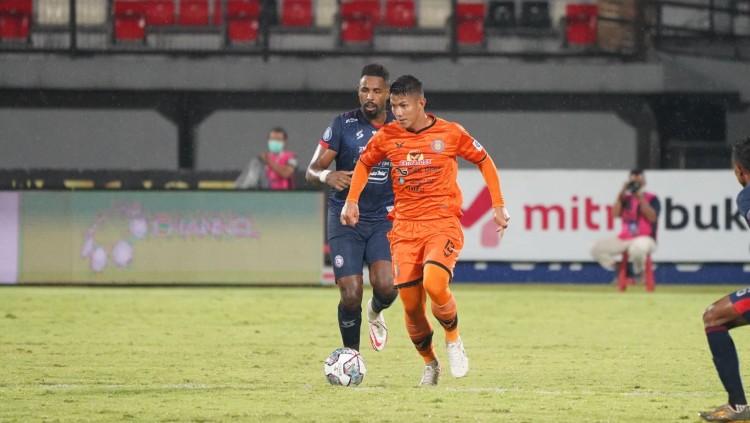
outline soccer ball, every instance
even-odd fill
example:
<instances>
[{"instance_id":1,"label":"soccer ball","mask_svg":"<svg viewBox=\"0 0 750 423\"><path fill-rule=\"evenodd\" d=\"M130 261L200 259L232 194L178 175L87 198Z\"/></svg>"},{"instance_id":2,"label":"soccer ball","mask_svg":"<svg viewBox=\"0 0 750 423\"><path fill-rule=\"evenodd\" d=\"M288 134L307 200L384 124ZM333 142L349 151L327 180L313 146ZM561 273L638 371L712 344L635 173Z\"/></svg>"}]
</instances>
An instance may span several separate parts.
<instances>
[{"instance_id":1,"label":"soccer ball","mask_svg":"<svg viewBox=\"0 0 750 423\"><path fill-rule=\"evenodd\" d=\"M364 360L358 351L350 348L338 348L327 357L324 363L324 374L329 383L333 385L350 386L355 386L360 384L364 378L366 371Z\"/></svg>"}]
</instances>

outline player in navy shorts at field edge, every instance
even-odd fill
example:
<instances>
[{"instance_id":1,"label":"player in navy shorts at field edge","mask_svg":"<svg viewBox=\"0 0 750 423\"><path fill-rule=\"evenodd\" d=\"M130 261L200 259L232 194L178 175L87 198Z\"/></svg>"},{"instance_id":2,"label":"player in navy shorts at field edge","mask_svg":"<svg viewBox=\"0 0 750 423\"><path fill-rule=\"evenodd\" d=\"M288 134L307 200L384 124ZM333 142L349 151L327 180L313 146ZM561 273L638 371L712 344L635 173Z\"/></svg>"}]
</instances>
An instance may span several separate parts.
<instances>
[{"instance_id":1,"label":"player in navy shorts at field edge","mask_svg":"<svg viewBox=\"0 0 750 423\"><path fill-rule=\"evenodd\" d=\"M701 412L700 416L707 421L725 422L750 421L750 410L748 406L740 375L738 355L733 341L729 333L731 329L746 325L750 322L750 287L746 287L724 297L709 306L703 314L704 327L716 370L723 385L728 394L728 402L712 411ZM734 171L738 181L743 187L737 198L737 203L740 213L748 224L750 224L750 137L733 145L733 163Z\"/></svg>"},{"instance_id":2,"label":"player in navy shorts at field edge","mask_svg":"<svg viewBox=\"0 0 750 423\"><path fill-rule=\"evenodd\" d=\"M363 290L363 264L368 263L370 281L374 294L367 304L370 342L374 350L379 351L384 348L387 338L387 330L382 311L390 306L397 297L397 292L393 285L390 249L387 235L393 225L386 216L393 206L393 195L390 176L391 165L388 161L380 163L372 169L365 189L364 202L360 203L361 222L355 227L344 226L338 220L347 196L353 170L361 153L371 138L381 126L393 120L393 115L385 109L389 93L388 71L380 64L369 64L362 69L358 90L360 108L338 115L324 132L306 173L307 182L322 182L330 187L328 199L327 235L336 283L340 292L340 301L338 307L338 322L344 346L359 351ZM336 171L327 170L335 159Z\"/></svg>"}]
</instances>

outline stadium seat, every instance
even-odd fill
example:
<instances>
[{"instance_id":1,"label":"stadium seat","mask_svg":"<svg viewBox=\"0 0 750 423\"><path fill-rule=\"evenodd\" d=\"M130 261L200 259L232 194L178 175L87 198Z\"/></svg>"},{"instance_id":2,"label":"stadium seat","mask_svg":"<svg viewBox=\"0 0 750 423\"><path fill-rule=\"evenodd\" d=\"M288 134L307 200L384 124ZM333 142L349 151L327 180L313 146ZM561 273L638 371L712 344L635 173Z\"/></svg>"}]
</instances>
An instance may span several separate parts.
<instances>
[{"instance_id":1,"label":"stadium seat","mask_svg":"<svg viewBox=\"0 0 750 423\"><path fill-rule=\"evenodd\" d=\"M35 14L35 21L38 25L45 26L61 26L69 24L69 0L38 0L37 6L34 10Z\"/></svg>"},{"instance_id":2,"label":"stadium seat","mask_svg":"<svg viewBox=\"0 0 750 423\"><path fill-rule=\"evenodd\" d=\"M206 26L209 22L209 5L208 0L179 0L179 5L178 24L185 26Z\"/></svg>"},{"instance_id":3,"label":"stadium seat","mask_svg":"<svg viewBox=\"0 0 750 423\"><path fill-rule=\"evenodd\" d=\"M134 0L116 0L114 4L114 35L115 41L124 42L142 41L145 39L146 13L146 6L144 1Z\"/></svg>"},{"instance_id":4,"label":"stadium seat","mask_svg":"<svg viewBox=\"0 0 750 423\"><path fill-rule=\"evenodd\" d=\"M485 35L484 31L485 7L485 3L458 3L456 9L456 39L459 45L480 45L484 43Z\"/></svg>"},{"instance_id":5,"label":"stadium seat","mask_svg":"<svg viewBox=\"0 0 750 423\"><path fill-rule=\"evenodd\" d=\"M415 4L413 0L386 0L384 12L383 23L385 27L404 29L413 28L416 24L416 17Z\"/></svg>"},{"instance_id":6,"label":"stadium seat","mask_svg":"<svg viewBox=\"0 0 750 423\"><path fill-rule=\"evenodd\" d=\"M521 25L525 27L545 29L546 28L550 28L551 22L549 8L549 4L544 1L527 1L522 3L521 16Z\"/></svg>"},{"instance_id":7,"label":"stadium seat","mask_svg":"<svg viewBox=\"0 0 750 423\"><path fill-rule=\"evenodd\" d=\"M173 25L175 22L175 7L174 0L152 0L145 3L145 19L147 25L156 26L164 26Z\"/></svg>"},{"instance_id":8,"label":"stadium seat","mask_svg":"<svg viewBox=\"0 0 750 423\"><path fill-rule=\"evenodd\" d=\"M452 12L451 0L429 0L429 2L422 0L419 6L417 23L420 28L429 29L445 29L449 18Z\"/></svg>"},{"instance_id":9,"label":"stadium seat","mask_svg":"<svg viewBox=\"0 0 750 423\"><path fill-rule=\"evenodd\" d=\"M627 288L628 285L632 285L636 282L628 276L628 255L626 251L623 255L617 270L617 286L619 291L624 292ZM652 292L655 288L655 282L653 270L653 263L651 255L647 255L643 277L644 276L645 287L647 291Z\"/></svg>"},{"instance_id":10,"label":"stadium seat","mask_svg":"<svg viewBox=\"0 0 750 423\"><path fill-rule=\"evenodd\" d=\"M312 0L283 0L281 14L281 25L287 27L309 27L313 25Z\"/></svg>"},{"instance_id":11,"label":"stadium seat","mask_svg":"<svg viewBox=\"0 0 750 423\"><path fill-rule=\"evenodd\" d=\"M598 9L595 4L566 4L565 30L566 40L569 45L590 46L596 44L597 30L597 19Z\"/></svg>"},{"instance_id":12,"label":"stadium seat","mask_svg":"<svg viewBox=\"0 0 750 423\"><path fill-rule=\"evenodd\" d=\"M0 40L4 41L27 42L29 38L32 12L32 0L5 0L0 2Z\"/></svg>"},{"instance_id":13,"label":"stadium seat","mask_svg":"<svg viewBox=\"0 0 750 423\"><path fill-rule=\"evenodd\" d=\"M374 27L379 23L380 9L380 4L378 0L352 0L341 4L341 30L340 34L341 40L344 44L353 44L372 43L374 34Z\"/></svg>"},{"instance_id":14,"label":"stadium seat","mask_svg":"<svg viewBox=\"0 0 750 423\"><path fill-rule=\"evenodd\" d=\"M256 43L258 38L259 28L260 8L260 4L258 0L227 0L227 38L230 43Z\"/></svg>"},{"instance_id":15,"label":"stadium seat","mask_svg":"<svg viewBox=\"0 0 750 423\"><path fill-rule=\"evenodd\" d=\"M495 0L491 0L489 3L487 19L486 20L486 27L495 28L501 29L516 27L515 3L514 1L504 0L499 1Z\"/></svg>"},{"instance_id":16,"label":"stadium seat","mask_svg":"<svg viewBox=\"0 0 750 423\"><path fill-rule=\"evenodd\" d=\"M314 0L314 12L315 26L322 28L329 28L334 26L334 17L337 12L337 0Z\"/></svg>"},{"instance_id":17,"label":"stadium seat","mask_svg":"<svg viewBox=\"0 0 750 423\"><path fill-rule=\"evenodd\" d=\"M101 26L107 24L107 19L108 9L107 0L76 0L76 18L78 26Z\"/></svg>"}]
</instances>

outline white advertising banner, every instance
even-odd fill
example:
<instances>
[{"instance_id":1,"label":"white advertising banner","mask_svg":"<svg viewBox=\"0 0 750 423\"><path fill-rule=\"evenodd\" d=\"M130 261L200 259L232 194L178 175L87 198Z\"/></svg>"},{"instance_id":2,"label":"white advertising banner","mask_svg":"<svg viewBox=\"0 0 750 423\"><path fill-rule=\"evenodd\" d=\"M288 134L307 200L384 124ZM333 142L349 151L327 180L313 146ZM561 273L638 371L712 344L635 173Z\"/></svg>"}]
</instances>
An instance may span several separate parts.
<instances>
[{"instance_id":1,"label":"white advertising banner","mask_svg":"<svg viewBox=\"0 0 750 423\"><path fill-rule=\"evenodd\" d=\"M615 235L620 232L621 220L610 215L617 194L628 177L628 171L564 170L508 170L499 172L511 220L511 226L502 240L498 239L492 219L489 197L479 170L467 169L459 172L459 183L464 194L462 223L465 235L465 244L461 254L461 260L502 261L591 261L590 250L594 240ZM737 211L735 199L740 189L731 169L704 171L646 171L646 190L657 195L661 205L658 226L658 246L653 260L665 262L750 262L750 230Z\"/></svg>"}]
</instances>

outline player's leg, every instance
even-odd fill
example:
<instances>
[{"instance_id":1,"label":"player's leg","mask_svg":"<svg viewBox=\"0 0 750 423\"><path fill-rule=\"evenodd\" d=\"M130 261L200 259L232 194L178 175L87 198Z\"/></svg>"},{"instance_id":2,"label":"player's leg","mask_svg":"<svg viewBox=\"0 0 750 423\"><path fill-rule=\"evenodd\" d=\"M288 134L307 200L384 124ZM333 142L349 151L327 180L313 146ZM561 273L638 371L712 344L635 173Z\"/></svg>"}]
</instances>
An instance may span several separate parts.
<instances>
[{"instance_id":1,"label":"player's leg","mask_svg":"<svg viewBox=\"0 0 750 423\"><path fill-rule=\"evenodd\" d=\"M610 271L614 271L618 256L625 252L629 244L616 237L609 237L597 240L591 250L591 255L601 266Z\"/></svg>"},{"instance_id":2,"label":"player's leg","mask_svg":"<svg viewBox=\"0 0 750 423\"><path fill-rule=\"evenodd\" d=\"M430 298L432 312L445 331L445 339L451 371L454 377L462 377L466 375L469 369L469 362L464 349L463 343L459 335L457 307L455 298L449 287L454 267L463 244L463 236L458 219L441 222L439 229L433 229L425 246L424 281L424 288Z\"/></svg>"},{"instance_id":3,"label":"player's leg","mask_svg":"<svg viewBox=\"0 0 750 423\"><path fill-rule=\"evenodd\" d=\"M369 265L370 283L373 289L373 297L367 302L367 312L369 327L369 336L371 345L377 352L385 347L387 340L387 326L382 311L391 306L398 296L398 292L394 286L390 247L387 235L391 228L391 221L385 221L378 224L371 233L365 248L365 260Z\"/></svg>"},{"instance_id":4,"label":"player's leg","mask_svg":"<svg viewBox=\"0 0 750 423\"><path fill-rule=\"evenodd\" d=\"M336 281L340 294L340 301L338 305L338 321L343 344L345 347L352 348L359 351L363 289L362 270L363 266L364 242L357 234L354 228L342 227L336 222L329 222L329 231L336 233L329 240L333 268ZM340 227L332 227L336 224Z\"/></svg>"},{"instance_id":5,"label":"player's leg","mask_svg":"<svg viewBox=\"0 0 750 423\"><path fill-rule=\"evenodd\" d=\"M644 270L647 256L655 251L656 247L656 242L652 237L646 236L637 236L628 243L627 250L628 256L633 264L634 273L637 275L642 275Z\"/></svg>"},{"instance_id":6,"label":"player's leg","mask_svg":"<svg viewBox=\"0 0 750 423\"><path fill-rule=\"evenodd\" d=\"M739 370L739 361L735 345L729 333L730 329L741 326L746 325L750 317L750 289L745 288L722 298L709 306L703 314L704 327L714 364L720 379L728 395L728 403L712 411L701 413L701 417L708 421L726 421L750 419L750 408L748 408Z\"/></svg>"},{"instance_id":7,"label":"player's leg","mask_svg":"<svg viewBox=\"0 0 750 423\"><path fill-rule=\"evenodd\" d=\"M407 331L411 340L420 356L424 359L425 366L422 377L420 381L420 385L428 386L437 385L440 373L440 367L433 349L432 339L433 337L433 331L426 314L426 295L420 280L413 283L407 283L402 285L398 291L400 297L404 308L404 314Z\"/></svg>"},{"instance_id":8,"label":"player's leg","mask_svg":"<svg viewBox=\"0 0 750 423\"><path fill-rule=\"evenodd\" d=\"M392 257L393 279L404 309L404 318L407 332L419 355L423 358L425 365L420 385L437 385L440 372L440 367L434 352L432 343L433 331L426 314L426 295L422 285L422 249L421 242L413 238L413 223L397 222L388 236L391 247Z\"/></svg>"}]
</instances>

